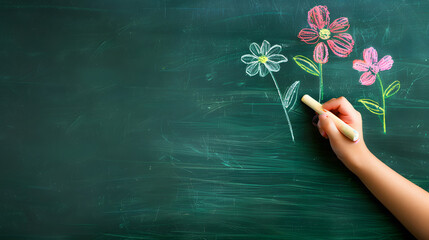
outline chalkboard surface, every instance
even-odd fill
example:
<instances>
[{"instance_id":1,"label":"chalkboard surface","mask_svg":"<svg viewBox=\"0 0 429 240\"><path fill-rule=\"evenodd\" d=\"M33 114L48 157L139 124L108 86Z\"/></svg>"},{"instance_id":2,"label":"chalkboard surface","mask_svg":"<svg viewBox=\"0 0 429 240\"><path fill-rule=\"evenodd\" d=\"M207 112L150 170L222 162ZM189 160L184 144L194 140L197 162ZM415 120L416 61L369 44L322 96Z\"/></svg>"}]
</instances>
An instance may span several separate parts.
<instances>
[{"instance_id":1,"label":"chalkboard surface","mask_svg":"<svg viewBox=\"0 0 429 240\"><path fill-rule=\"evenodd\" d=\"M287 120L271 77L247 76L241 56L250 53L249 46L254 42L260 45L265 40L282 47L282 54L289 59L275 75L282 94L294 81L299 81L298 98L306 93L318 98L319 78L304 71L292 59L299 54L313 60L314 46L298 39L299 31L308 27L307 14L315 5L326 5L333 19L348 17L350 27L347 31L354 39L354 49L347 58L338 57L329 49L329 62L323 65L324 100L345 95L363 115L365 140L375 155L392 168L423 188L429 191L429 24L429 1L384 1L353 0L349 1L294 1L186 0L116 1L102 0L80 1L6 1L0 1L0 160L0 237L7 239L406 239L412 237L400 224L335 157L328 144L310 123L314 113L298 101L288 112L295 138L293 143ZM381 73L385 86L397 80L401 83L398 93L386 100L386 135L383 131L382 116L369 112L358 99L372 99L381 104L379 83L364 87L359 81L362 73L353 69L353 60L363 59L363 50L370 47L377 49L379 58L389 54L395 60L392 69Z\"/></svg>"}]
</instances>

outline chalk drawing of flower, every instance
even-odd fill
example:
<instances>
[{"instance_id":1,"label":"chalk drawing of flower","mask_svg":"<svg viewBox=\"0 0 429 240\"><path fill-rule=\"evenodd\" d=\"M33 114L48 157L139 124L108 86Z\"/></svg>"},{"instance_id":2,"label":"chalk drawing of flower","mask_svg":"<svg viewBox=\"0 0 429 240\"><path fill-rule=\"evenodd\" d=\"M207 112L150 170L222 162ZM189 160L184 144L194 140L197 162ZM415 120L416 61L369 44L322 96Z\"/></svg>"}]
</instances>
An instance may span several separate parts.
<instances>
[{"instance_id":1,"label":"chalk drawing of flower","mask_svg":"<svg viewBox=\"0 0 429 240\"><path fill-rule=\"evenodd\" d=\"M259 72L260 77L265 77L268 73L273 72L277 72L281 69L279 63L286 62L289 60L283 55L279 54L283 48L279 45L275 45L271 47L270 43L267 41L265 39L260 47L257 43L252 43L249 48L252 54L247 54L242 56L241 59L242 62L249 65L246 69L246 73L250 76L255 76Z\"/></svg>"},{"instance_id":2,"label":"chalk drawing of flower","mask_svg":"<svg viewBox=\"0 0 429 240\"><path fill-rule=\"evenodd\" d=\"M268 74L270 74L275 86L279 96L290 129L291 135L292 140L295 141L292 126L288 114L288 108L291 110L296 102L298 91L299 85L299 81L294 82L288 89L285 94L282 94L278 85L277 81L272 73L280 71L280 63L289 61L284 55L280 54L282 47L278 45L271 46L268 41L264 40L261 46L256 43L252 43L249 47L251 54L246 54L241 57L242 62L248 65L246 68L246 74L250 76L254 76L259 73L259 77L264 77Z\"/></svg>"},{"instance_id":3,"label":"chalk drawing of flower","mask_svg":"<svg viewBox=\"0 0 429 240\"><path fill-rule=\"evenodd\" d=\"M385 56L378 62L378 54L376 50L372 47L363 50L363 60L353 60L353 68L363 73L360 78L360 83L367 86L372 85L376 81L376 77L379 72L389 70L392 66L394 62L389 54Z\"/></svg>"},{"instance_id":4,"label":"chalk drawing of flower","mask_svg":"<svg viewBox=\"0 0 429 240\"><path fill-rule=\"evenodd\" d=\"M368 86L372 85L378 78L379 81L381 93L382 106L377 102L371 99L359 99L358 102L360 102L365 106L367 110L374 114L382 116L383 131L386 135L386 99L392 96L398 92L400 88L400 82L397 80L393 82L384 90L383 82L380 76L380 72L383 71L390 70L392 67L394 62L391 56L387 55L378 61L378 54L376 50L372 47L363 50L363 60L353 60L353 68L360 72L364 72L361 76L359 81L363 85Z\"/></svg>"},{"instance_id":5,"label":"chalk drawing of flower","mask_svg":"<svg viewBox=\"0 0 429 240\"><path fill-rule=\"evenodd\" d=\"M304 28L299 32L298 37L307 44L316 44L313 53L313 58L316 63L318 63L318 66L311 60L301 55L294 56L294 61L305 71L311 74L319 77L319 101L323 101L323 72L322 65L327 63L329 57L328 46L335 55L343 58L348 56L353 51L354 41L350 34L346 33L350 26L347 18L343 17L337 19L330 23L330 14L326 6L314 6L308 13L308 18L307 20L310 28Z\"/></svg>"},{"instance_id":6,"label":"chalk drawing of flower","mask_svg":"<svg viewBox=\"0 0 429 240\"><path fill-rule=\"evenodd\" d=\"M314 6L308 13L308 18L307 20L310 28L305 28L300 31L298 35L300 39L308 44L317 44L314 50L313 55L314 61L321 64L325 64L328 60L328 54L329 56L327 44L334 54L340 57L347 57L353 50L354 41L351 35L345 32L350 28L348 18L344 17L339 18L330 23L330 14L326 6Z\"/></svg>"}]
</instances>

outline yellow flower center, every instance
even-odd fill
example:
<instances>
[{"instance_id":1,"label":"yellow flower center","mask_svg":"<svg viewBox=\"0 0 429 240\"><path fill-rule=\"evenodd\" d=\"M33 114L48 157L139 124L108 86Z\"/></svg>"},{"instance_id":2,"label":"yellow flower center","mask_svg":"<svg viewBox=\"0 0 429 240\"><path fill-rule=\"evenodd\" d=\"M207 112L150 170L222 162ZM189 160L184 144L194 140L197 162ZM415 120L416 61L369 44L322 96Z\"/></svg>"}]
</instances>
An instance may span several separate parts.
<instances>
[{"instance_id":1,"label":"yellow flower center","mask_svg":"<svg viewBox=\"0 0 429 240\"><path fill-rule=\"evenodd\" d=\"M266 63L268 59L267 57L262 55L262 56L259 57L258 60L260 63Z\"/></svg>"},{"instance_id":2,"label":"yellow flower center","mask_svg":"<svg viewBox=\"0 0 429 240\"><path fill-rule=\"evenodd\" d=\"M331 34L331 32L327 29L322 29L319 31L319 35L322 40L326 40L330 38Z\"/></svg>"}]
</instances>

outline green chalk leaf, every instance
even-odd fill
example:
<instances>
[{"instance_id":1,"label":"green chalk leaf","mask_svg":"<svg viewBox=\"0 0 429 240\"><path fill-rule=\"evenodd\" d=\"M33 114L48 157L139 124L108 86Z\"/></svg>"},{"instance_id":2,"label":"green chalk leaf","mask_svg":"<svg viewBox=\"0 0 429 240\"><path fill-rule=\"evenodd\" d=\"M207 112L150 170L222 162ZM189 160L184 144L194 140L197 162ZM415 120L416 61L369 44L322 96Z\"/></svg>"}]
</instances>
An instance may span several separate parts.
<instances>
[{"instance_id":1,"label":"green chalk leaf","mask_svg":"<svg viewBox=\"0 0 429 240\"><path fill-rule=\"evenodd\" d=\"M314 62L310 59L306 57L301 55L298 55L294 57L293 58L297 65L303 69L305 71L311 74L316 76L320 76L320 73L318 68Z\"/></svg>"},{"instance_id":2,"label":"green chalk leaf","mask_svg":"<svg viewBox=\"0 0 429 240\"><path fill-rule=\"evenodd\" d=\"M365 109L367 109L372 113L379 115L383 115L385 111L383 110L385 109L381 108L377 102L370 99L361 99L357 101L360 102L367 108Z\"/></svg>"},{"instance_id":3,"label":"green chalk leaf","mask_svg":"<svg viewBox=\"0 0 429 240\"><path fill-rule=\"evenodd\" d=\"M384 93L385 97L386 98L387 98L394 95L395 94L399 91L400 87L400 82L397 80L396 80L387 87Z\"/></svg>"}]
</instances>

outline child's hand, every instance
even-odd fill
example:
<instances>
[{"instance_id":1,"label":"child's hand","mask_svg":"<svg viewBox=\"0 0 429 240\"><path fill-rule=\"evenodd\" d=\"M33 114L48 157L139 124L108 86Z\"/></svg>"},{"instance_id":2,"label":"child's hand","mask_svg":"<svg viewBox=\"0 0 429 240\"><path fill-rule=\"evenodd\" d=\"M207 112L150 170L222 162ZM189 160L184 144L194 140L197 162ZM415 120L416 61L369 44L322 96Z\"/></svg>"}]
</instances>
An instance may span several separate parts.
<instances>
[{"instance_id":1,"label":"child's hand","mask_svg":"<svg viewBox=\"0 0 429 240\"><path fill-rule=\"evenodd\" d=\"M352 172L356 174L359 178L386 208L390 210L395 217L418 239L429 239L429 230L428 226L429 218L429 193L401 176L378 159L368 150L364 142L362 131L362 121L361 116L343 96L329 101L322 105L323 108L330 111L359 132L360 136L358 142L353 142L339 132L334 123L327 114L320 114L318 126L321 135L329 139L332 148L338 157Z\"/></svg>"},{"instance_id":2,"label":"child's hand","mask_svg":"<svg viewBox=\"0 0 429 240\"><path fill-rule=\"evenodd\" d=\"M327 110L338 116L339 118L359 132L359 140L355 142L352 141L343 135L337 128L333 121L325 114L319 114L319 122L317 125L322 136L329 139L331 146L333 150L341 161L353 172L357 171L362 166L364 160L370 153L364 142L362 128L362 121L361 114L357 111L354 108L347 99L343 97L334 98L323 104L322 107Z\"/></svg>"}]
</instances>

